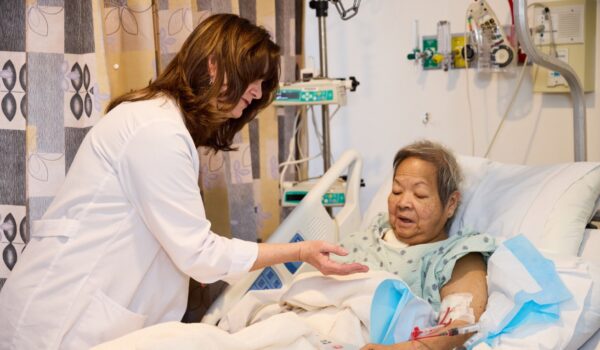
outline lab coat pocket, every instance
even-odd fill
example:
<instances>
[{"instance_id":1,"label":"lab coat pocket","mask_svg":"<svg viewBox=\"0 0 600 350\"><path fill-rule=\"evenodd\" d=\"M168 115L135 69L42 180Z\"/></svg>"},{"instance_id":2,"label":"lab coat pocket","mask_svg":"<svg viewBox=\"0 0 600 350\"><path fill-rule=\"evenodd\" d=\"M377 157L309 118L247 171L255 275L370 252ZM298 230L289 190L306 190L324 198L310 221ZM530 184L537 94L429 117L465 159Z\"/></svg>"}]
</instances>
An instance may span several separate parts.
<instances>
[{"instance_id":1,"label":"lab coat pocket","mask_svg":"<svg viewBox=\"0 0 600 350\"><path fill-rule=\"evenodd\" d=\"M92 294L90 302L79 318L65 336L63 343L64 347L72 349L83 349L114 339L131 332L142 328L146 320L147 316L135 313L122 306L108 296L100 290L97 290Z\"/></svg>"}]
</instances>

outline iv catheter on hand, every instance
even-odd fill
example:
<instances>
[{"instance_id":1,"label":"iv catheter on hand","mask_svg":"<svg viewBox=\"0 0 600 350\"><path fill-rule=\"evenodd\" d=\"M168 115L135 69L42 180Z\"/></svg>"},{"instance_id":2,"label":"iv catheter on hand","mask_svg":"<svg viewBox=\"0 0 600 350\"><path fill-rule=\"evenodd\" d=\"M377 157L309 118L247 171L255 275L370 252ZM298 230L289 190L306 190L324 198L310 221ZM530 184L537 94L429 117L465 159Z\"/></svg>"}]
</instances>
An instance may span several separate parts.
<instances>
[{"instance_id":1,"label":"iv catheter on hand","mask_svg":"<svg viewBox=\"0 0 600 350\"><path fill-rule=\"evenodd\" d=\"M418 340L426 338L438 337L445 336L454 336L461 335L478 332L480 328L479 324L470 324L462 326L447 329L437 332L446 325L441 324L428 328L424 329L420 329L416 326L411 334L410 340Z\"/></svg>"}]
</instances>

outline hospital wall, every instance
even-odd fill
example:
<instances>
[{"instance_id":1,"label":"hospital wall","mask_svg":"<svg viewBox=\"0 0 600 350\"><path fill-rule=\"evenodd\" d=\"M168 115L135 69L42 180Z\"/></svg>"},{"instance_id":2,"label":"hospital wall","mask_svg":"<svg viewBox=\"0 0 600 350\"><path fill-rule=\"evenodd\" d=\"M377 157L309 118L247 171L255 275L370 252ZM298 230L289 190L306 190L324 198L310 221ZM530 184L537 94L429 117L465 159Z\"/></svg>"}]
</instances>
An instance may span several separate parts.
<instances>
[{"instance_id":1,"label":"hospital wall","mask_svg":"<svg viewBox=\"0 0 600 350\"><path fill-rule=\"evenodd\" d=\"M435 35L437 22L441 20L450 20L452 33L463 32L465 12L470 0L432 0L410 1L384 0L363 0L357 15L348 21L342 21L332 5L327 20L328 63L329 77L342 77L355 76L360 82L358 89L348 94L348 103L337 112L331 122L331 145L334 159L350 148L358 150L363 156L363 177L366 183L361 195L361 207L364 211L385 175L390 173L393 156L398 149L415 140L426 138L441 142L459 154L483 156L499 124L517 83L518 69L511 73L478 74L475 69L470 69L468 74L473 120L471 124L467 99L467 75L464 69L445 72L441 70L425 71L405 57L413 46L413 20L419 20L420 35ZM542 94L533 92L532 69L527 67L525 78L506 121L489 155L492 160L523 164L546 164L574 161L573 140L572 105L569 94ZM600 25L596 26L596 51L595 92L586 94L587 114L587 152L589 161L600 161L600 109L599 105L600 73L598 50L600 43ZM318 24L315 14L306 1L305 16L305 49L307 66L311 64L318 70L319 58ZM510 25L510 12L508 0L487 0L502 23ZM309 174L314 177L323 173L323 161L318 159L310 162ZM316 154L320 151L311 124L309 142L310 154ZM321 124L320 108L315 108L319 129ZM429 113L429 123L423 123L424 114ZM342 1L349 7L353 1ZM474 143L471 137L471 126L474 134Z\"/></svg>"}]
</instances>

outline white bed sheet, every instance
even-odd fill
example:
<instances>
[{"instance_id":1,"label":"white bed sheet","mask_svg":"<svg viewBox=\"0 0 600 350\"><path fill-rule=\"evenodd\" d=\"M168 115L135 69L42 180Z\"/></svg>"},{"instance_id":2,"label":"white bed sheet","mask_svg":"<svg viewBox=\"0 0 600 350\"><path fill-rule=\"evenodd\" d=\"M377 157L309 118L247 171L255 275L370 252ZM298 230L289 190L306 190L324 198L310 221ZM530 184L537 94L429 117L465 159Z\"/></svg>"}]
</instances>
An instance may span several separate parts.
<instances>
[{"instance_id":1,"label":"white bed sheet","mask_svg":"<svg viewBox=\"0 0 600 350\"><path fill-rule=\"evenodd\" d=\"M270 349L337 349L340 344L347 350L357 349L369 341L370 307L375 289L384 279L394 279L395 275L382 271L376 271L363 274L356 274L349 276L324 276L317 272L303 273L287 286L281 289L273 290L252 291L246 294L236 306L227 313L218 327L201 324L185 324L174 322L162 324L140 330L93 348L94 350L127 349L156 350L179 349L218 349L247 350Z\"/></svg>"}]
</instances>

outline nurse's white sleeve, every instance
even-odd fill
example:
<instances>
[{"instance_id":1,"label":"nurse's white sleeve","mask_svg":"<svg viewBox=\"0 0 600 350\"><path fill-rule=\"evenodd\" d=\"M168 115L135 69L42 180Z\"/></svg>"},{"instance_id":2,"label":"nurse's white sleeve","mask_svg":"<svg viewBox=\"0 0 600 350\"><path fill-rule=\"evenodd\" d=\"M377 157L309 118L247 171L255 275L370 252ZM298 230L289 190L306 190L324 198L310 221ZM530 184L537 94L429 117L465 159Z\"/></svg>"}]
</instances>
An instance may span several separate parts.
<instances>
[{"instance_id":1,"label":"nurse's white sleeve","mask_svg":"<svg viewBox=\"0 0 600 350\"><path fill-rule=\"evenodd\" d=\"M228 277L234 278L249 270L257 258L258 248L257 243L222 237L210 232L210 223L206 218L198 183L198 175L194 166L196 151L190 137L182 126L170 121L155 121L138 129L123 150L116 166L119 179L126 195L138 212L144 222L175 264L180 270L198 281L208 283Z\"/></svg>"}]
</instances>

